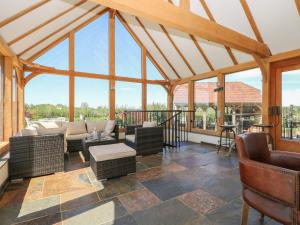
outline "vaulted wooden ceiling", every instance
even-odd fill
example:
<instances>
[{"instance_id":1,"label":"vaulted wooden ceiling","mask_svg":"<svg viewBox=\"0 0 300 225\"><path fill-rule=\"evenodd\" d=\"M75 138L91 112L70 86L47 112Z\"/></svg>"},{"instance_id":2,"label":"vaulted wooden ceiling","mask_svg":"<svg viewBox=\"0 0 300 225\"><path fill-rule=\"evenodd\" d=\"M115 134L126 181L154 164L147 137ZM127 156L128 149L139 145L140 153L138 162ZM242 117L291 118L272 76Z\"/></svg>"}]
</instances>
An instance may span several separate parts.
<instances>
[{"instance_id":1,"label":"vaulted wooden ceiling","mask_svg":"<svg viewBox=\"0 0 300 225\"><path fill-rule=\"evenodd\" d=\"M71 30L77 30L99 17L110 7L119 10L118 14L123 22L143 44L151 55L170 79L184 78L227 67L255 60L251 54L251 46L254 54L263 54L269 49L272 54L276 54L300 48L300 27L299 0L261 0L257 1L247 0L165 0L165 11L150 9L164 0L138 1L142 6L133 6L138 2L133 0L6 0L2 0L0 10L0 34L2 39L16 55L25 60L31 61L42 54L48 49L66 38ZM225 38L233 36L237 38L234 42L229 42ZM189 25L187 20L192 19L198 23ZM252 45L242 47L243 40ZM203 28L208 28L212 30L211 34ZM201 24L206 27L197 27L196 24ZM149 12L142 11L145 6ZM159 17L165 13L163 20ZM181 17L171 18L177 14ZM256 45L261 49L254 49ZM173 20L178 22L172 24ZM265 43L268 49L264 48ZM130 8L127 4L132 4ZM148 8L144 5L148 4Z\"/></svg>"}]
</instances>

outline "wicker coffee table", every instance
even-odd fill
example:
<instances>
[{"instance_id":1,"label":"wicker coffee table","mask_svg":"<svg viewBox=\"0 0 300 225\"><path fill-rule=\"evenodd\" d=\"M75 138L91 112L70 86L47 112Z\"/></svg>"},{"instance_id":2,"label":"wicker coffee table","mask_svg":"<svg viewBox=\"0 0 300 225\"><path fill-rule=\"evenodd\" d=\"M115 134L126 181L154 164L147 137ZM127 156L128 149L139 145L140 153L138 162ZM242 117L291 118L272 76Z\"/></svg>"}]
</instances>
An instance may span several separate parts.
<instances>
[{"instance_id":1,"label":"wicker coffee table","mask_svg":"<svg viewBox=\"0 0 300 225\"><path fill-rule=\"evenodd\" d=\"M101 139L94 139L92 138L82 139L83 154L86 162L90 160L90 156L89 147L94 146L103 145L114 144L118 142L116 138L109 136L105 137L101 137Z\"/></svg>"}]
</instances>

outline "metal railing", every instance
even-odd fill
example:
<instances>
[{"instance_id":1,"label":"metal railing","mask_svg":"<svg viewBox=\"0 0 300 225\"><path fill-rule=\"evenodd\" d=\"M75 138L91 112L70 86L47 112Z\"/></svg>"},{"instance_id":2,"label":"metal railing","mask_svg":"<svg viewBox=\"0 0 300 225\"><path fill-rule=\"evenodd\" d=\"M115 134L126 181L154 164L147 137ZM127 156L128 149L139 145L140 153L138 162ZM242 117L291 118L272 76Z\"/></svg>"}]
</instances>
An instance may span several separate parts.
<instances>
[{"instance_id":1,"label":"metal railing","mask_svg":"<svg viewBox=\"0 0 300 225\"><path fill-rule=\"evenodd\" d=\"M119 113L118 118L118 122L121 127L125 127L128 125L142 125L144 121L155 121L158 126L162 126L164 129L164 145L170 147L179 147L182 142L188 142L188 134L191 130L193 119L194 113L195 111L171 110L150 110L144 111L136 110L138 111L132 110L134 111L126 111Z\"/></svg>"}]
</instances>

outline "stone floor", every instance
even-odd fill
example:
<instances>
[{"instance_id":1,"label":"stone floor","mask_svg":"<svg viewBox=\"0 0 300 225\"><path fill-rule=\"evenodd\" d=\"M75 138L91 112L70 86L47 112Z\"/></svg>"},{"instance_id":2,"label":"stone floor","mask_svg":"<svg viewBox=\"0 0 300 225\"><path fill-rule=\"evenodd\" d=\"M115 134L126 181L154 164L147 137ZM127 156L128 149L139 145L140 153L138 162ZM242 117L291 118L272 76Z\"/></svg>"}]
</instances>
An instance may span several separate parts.
<instances>
[{"instance_id":1,"label":"stone floor","mask_svg":"<svg viewBox=\"0 0 300 225\"><path fill-rule=\"evenodd\" d=\"M137 158L137 173L124 177L101 182L96 180L90 168L84 163L78 153L71 154L66 161L65 172L52 175L35 178L18 183L10 184L0 199L0 224L31 224L46 225L51 224L104 225L240 225L241 204L241 185L239 179L237 156L225 157L223 153L217 154L214 146L209 145L188 143L179 149L169 149L160 154ZM279 224L266 217L262 223L257 212L251 209L249 221L249 225L267 224L271 225Z\"/></svg>"}]
</instances>

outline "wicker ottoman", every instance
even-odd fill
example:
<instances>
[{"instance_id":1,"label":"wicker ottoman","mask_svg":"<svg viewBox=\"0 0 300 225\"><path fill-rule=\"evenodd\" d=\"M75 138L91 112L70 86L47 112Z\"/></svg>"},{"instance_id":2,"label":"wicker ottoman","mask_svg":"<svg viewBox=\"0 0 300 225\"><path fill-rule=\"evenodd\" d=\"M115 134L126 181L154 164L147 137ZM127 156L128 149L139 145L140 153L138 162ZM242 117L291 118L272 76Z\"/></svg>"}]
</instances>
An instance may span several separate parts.
<instances>
[{"instance_id":1,"label":"wicker ottoman","mask_svg":"<svg viewBox=\"0 0 300 225\"><path fill-rule=\"evenodd\" d=\"M90 156L90 165L98 180L111 178L123 176L132 173L136 172L136 151L130 147L122 143L117 144L103 145L97 146L93 146L89 148Z\"/></svg>"}]
</instances>

